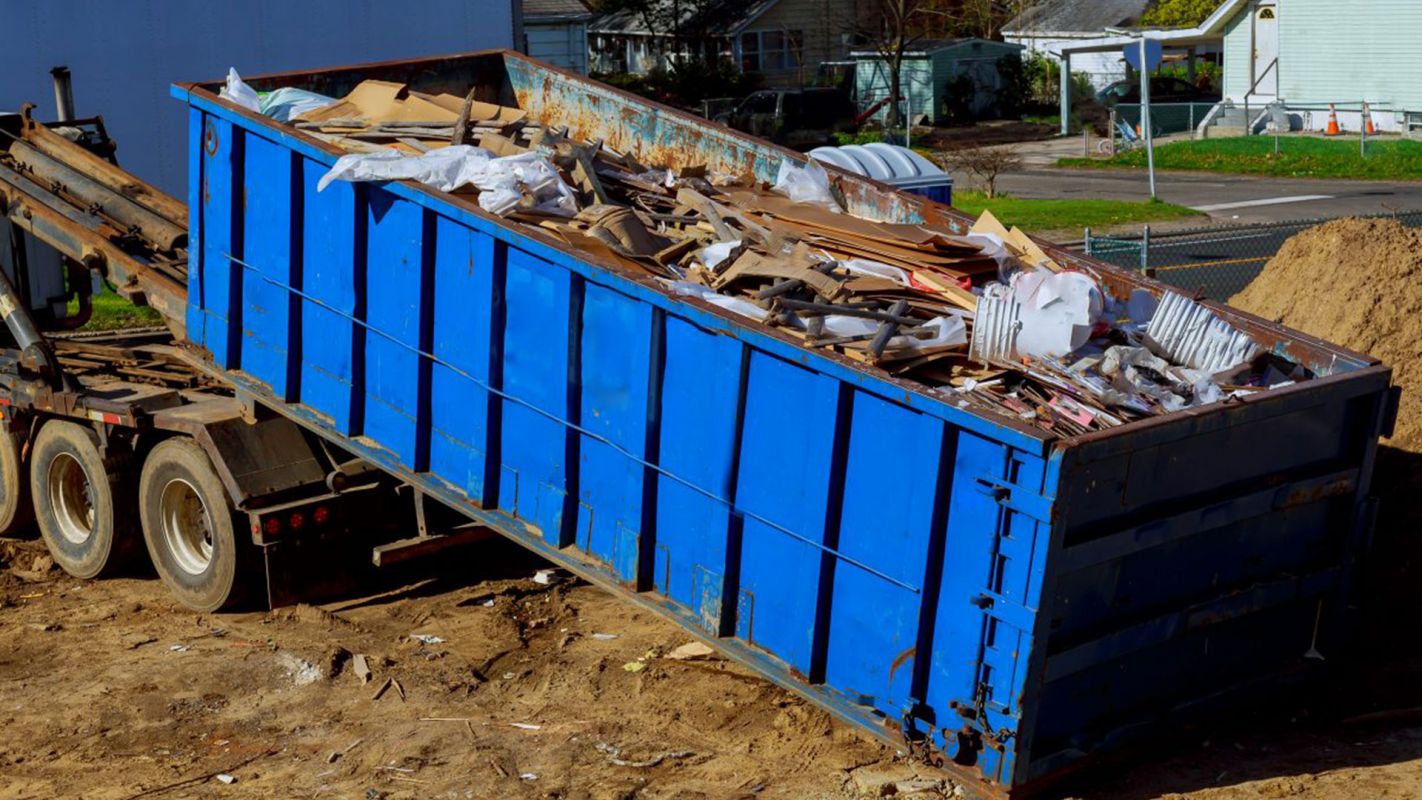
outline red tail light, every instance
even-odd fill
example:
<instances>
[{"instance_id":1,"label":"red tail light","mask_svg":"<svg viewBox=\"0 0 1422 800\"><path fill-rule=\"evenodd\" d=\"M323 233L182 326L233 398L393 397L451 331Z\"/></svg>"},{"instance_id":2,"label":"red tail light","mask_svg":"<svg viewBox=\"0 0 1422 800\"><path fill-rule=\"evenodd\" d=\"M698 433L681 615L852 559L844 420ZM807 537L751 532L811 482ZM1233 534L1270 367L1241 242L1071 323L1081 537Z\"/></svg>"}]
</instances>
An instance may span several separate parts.
<instances>
[{"instance_id":1,"label":"red tail light","mask_svg":"<svg viewBox=\"0 0 1422 800\"><path fill-rule=\"evenodd\" d=\"M305 519L305 515L301 512L298 511L291 514L288 523L290 528L294 531L298 531L304 527Z\"/></svg>"},{"instance_id":2,"label":"red tail light","mask_svg":"<svg viewBox=\"0 0 1422 800\"><path fill-rule=\"evenodd\" d=\"M329 508L322 506L318 506L313 512L312 516L315 523L319 525L323 525L329 521L331 514Z\"/></svg>"},{"instance_id":3,"label":"red tail light","mask_svg":"<svg viewBox=\"0 0 1422 800\"><path fill-rule=\"evenodd\" d=\"M263 524L263 529L266 535L275 535L281 532L281 520L275 517L268 517Z\"/></svg>"}]
</instances>

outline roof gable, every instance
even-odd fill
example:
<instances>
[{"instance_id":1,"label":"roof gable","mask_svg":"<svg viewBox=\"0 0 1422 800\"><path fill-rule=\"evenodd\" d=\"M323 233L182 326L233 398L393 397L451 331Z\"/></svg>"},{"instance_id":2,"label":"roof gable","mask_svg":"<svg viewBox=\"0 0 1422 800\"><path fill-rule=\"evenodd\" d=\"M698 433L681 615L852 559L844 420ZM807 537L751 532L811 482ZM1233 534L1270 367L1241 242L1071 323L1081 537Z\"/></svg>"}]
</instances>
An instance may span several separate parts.
<instances>
[{"instance_id":1,"label":"roof gable","mask_svg":"<svg viewBox=\"0 0 1422 800\"><path fill-rule=\"evenodd\" d=\"M590 25L590 32L609 33L671 35L673 29L679 27L696 35L728 35L737 33L780 2L780 0L698 0L692 1L658 0L650 13L654 23L649 27L646 15L630 10L617 11L599 16ZM679 26L674 18L679 10Z\"/></svg>"},{"instance_id":2,"label":"roof gable","mask_svg":"<svg viewBox=\"0 0 1422 800\"><path fill-rule=\"evenodd\" d=\"M1137 21L1149 4L1149 0L1040 0L1036 4L1020 14L1004 26L1004 33L1069 33L1100 34L1105 28L1130 25Z\"/></svg>"},{"instance_id":3,"label":"roof gable","mask_svg":"<svg viewBox=\"0 0 1422 800\"><path fill-rule=\"evenodd\" d=\"M525 20L537 21L545 18L572 19L590 18L592 14L581 0L522 0L523 15Z\"/></svg>"}]
</instances>

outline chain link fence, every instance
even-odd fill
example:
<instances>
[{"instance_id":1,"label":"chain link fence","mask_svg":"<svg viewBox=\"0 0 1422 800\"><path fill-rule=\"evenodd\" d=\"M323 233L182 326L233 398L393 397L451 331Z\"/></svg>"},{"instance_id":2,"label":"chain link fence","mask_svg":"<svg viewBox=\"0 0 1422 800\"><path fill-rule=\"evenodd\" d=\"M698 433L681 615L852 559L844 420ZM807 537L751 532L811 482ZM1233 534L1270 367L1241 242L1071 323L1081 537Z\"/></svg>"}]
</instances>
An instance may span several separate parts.
<instances>
[{"instance_id":1,"label":"chain link fence","mask_svg":"<svg viewBox=\"0 0 1422 800\"><path fill-rule=\"evenodd\" d=\"M1331 220L1327 219L1310 219L1256 225L1202 228L1153 234L1147 226L1140 236L1095 236L1087 229L1084 245L1085 254L1114 265L1143 272L1188 294L1198 293L1211 299L1226 301L1248 285L1289 238L1306 229ZM1422 227L1422 209L1390 214L1373 215L1369 218L1394 218L1411 227Z\"/></svg>"}]
</instances>

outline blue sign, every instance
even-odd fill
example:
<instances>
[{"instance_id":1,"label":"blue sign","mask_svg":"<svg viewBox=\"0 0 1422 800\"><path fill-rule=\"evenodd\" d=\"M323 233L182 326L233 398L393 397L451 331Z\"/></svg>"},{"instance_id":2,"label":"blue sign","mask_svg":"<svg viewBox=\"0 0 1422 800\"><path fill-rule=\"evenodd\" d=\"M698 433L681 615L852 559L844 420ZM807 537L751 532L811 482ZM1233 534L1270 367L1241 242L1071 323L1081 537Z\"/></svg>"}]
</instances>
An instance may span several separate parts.
<instances>
[{"instance_id":1,"label":"blue sign","mask_svg":"<svg viewBox=\"0 0 1422 800\"><path fill-rule=\"evenodd\" d=\"M1161 64L1163 56L1163 46L1159 40L1145 39L1145 45L1146 65L1143 71L1150 72ZM1130 66L1138 71L1142 71L1141 58L1141 46L1139 42L1133 42L1123 48L1125 59Z\"/></svg>"}]
</instances>

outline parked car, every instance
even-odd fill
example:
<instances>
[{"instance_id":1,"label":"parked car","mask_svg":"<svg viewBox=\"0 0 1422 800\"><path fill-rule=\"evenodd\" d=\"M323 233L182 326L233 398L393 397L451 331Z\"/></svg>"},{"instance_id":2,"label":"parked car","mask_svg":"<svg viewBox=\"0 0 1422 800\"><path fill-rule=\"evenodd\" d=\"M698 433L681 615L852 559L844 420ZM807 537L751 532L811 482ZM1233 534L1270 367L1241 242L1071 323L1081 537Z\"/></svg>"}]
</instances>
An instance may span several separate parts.
<instances>
[{"instance_id":1,"label":"parked car","mask_svg":"<svg viewBox=\"0 0 1422 800\"><path fill-rule=\"evenodd\" d=\"M1171 77L1152 77L1150 85L1151 103L1218 103L1221 99L1221 95L1218 91L1204 90L1182 79ZM1116 82L1099 91L1096 98L1102 105L1111 106L1122 103L1127 104L1139 104L1141 100L1140 83L1138 79L1128 79Z\"/></svg>"},{"instance_id":2,"label":"parked car","mask_svg":"<svg viewBox=\"0 0 1422 800\"><path fill-rule=\"evenodd\" d=\"M806 88L802 89L765 89L750 94L732 109L717 116L717 121L753 135L790 147L813 147L829 143L834 132L851 128L855 109L847 92L838 88Z\"/></svg>"}]
</instances>

